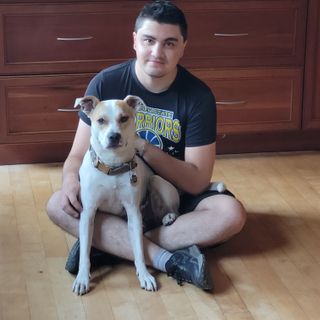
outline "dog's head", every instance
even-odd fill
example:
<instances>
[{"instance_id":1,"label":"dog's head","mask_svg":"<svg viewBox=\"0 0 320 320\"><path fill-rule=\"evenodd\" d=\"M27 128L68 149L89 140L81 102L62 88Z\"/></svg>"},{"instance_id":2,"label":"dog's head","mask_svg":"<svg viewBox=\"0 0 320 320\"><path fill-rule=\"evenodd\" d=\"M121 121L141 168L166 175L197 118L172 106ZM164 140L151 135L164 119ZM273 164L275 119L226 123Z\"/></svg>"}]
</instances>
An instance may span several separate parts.
<instances>
[{"instance_id":1,"label":"dog's head","mask_svg":"<svg viewBox=\"0 0 320 320\"><path fill-rule=\"evenodd\" d=\"M123 100L107 100L101 101L93 96L87 96L82 98L79 103L82 110L91 120L91 133L92 139L99 143L102 149L113 149L113 150L125 148L135 139L135 111L145 105L142 99L136 96L129 95Z\"/></svg>"}]
</instances>

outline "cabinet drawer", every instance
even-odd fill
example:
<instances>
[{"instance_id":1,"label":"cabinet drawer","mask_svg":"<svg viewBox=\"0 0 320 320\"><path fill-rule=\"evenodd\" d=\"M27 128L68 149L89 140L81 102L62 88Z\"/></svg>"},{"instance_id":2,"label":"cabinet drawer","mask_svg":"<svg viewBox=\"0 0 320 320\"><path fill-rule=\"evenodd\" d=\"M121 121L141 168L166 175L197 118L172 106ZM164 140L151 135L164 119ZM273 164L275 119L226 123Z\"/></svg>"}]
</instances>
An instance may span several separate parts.
<instances>
[{"instance_id":1,"label":"cabinet drawer","mask_svg":"<svg viewBox=\"0 0 320 320\"><path fill-rule=\"evenodd\" d=\"M83 96L88 83L93 75L73 75L30 77L20 77L0 78L0 115L1 119L0 142L12 143L17 142L54 141L67 141L72 140L78 121L78 117L77 112L59 112L58 109L73 109L75 98Z\"/></svg>"},{"instance_id":2,"label":"cabinet drawer","mask_svg":"<svg viewBox=\"0 0 320 320\"><path fill-rule=\"evenodd\" d=\"M0 72L17 72L21 73L36 72L42 73L55 72L95 72L109 65L125 60L134 56L134 52L132 48L132 33L136 14L139 4L125 8L123 4L118 6L107 3L103 5L92 5L88 6L83 4L54 6L52 5L28 7L2 7L2 20L4 49L2 63L0 67Z\"/></svg>"},{"instance_id":3,"label":"cabinet drawer","mask_svg":"<svg viewBox=\"0 0 320 320\"><path fill-rule=\"evenodd\" d=\"M204 80L212 89L215 95L217 103L218 121L218 133L224 133L249 132L262 132L300 129L301 125L301 110L302 72L298 69L268 69L262 70L257 70L196 71L194 73Z\"/></svg>"},{"instance_id":4,"label":"cabinet drawer","mask_svg":"<svg viewBox=\"0 0 320 320\"><path fill-rule=\"evenodd\" d=\"M191 66L231 66L254 65L302 65L304 58L304 48L306 24L306 11L307 1L299 0L295 1L229 1L221 2L217 1L199 3L194 9L186 12L189 23L189 39L184 61Z\"/></svg>"}]
</instances>

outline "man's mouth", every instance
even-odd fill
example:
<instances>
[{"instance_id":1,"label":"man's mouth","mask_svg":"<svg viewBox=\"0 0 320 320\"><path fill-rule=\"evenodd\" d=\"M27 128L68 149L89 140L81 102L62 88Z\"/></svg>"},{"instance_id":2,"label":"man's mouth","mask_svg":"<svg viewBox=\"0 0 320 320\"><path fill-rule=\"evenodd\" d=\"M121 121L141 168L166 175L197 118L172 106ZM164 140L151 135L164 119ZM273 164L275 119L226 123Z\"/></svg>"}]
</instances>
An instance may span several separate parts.
<instances>
[{"instance_id":1,"label":"man's mouth","mask_svg":"<svg viewBox=\"0 0 320 320\"><path fill-rule=\"evenodd\" d=\"M164 65L164 61L162 60L148 60L148 62L153 64L160 65Z\"/></svg>"}]
</instances>

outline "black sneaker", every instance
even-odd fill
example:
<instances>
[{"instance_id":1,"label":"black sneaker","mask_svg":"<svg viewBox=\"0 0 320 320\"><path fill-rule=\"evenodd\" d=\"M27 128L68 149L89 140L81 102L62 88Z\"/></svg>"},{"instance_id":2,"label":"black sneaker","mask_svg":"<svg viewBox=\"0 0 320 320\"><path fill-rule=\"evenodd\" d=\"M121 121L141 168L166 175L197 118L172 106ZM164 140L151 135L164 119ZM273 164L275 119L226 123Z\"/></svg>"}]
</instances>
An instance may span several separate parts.
<instances>
[{"instance_id":1,"label":"black sneaker","mask_svg":"<svg viewBox=\"0 0 320 320\"><path fill-rule=\"evenodd\" d=\"M91 270L94 270L102 266L107 265L112 265L120 261L120 258L117 258L117 257L92 247L91 250L90 254ZM80 256L80 242L78 239L73 246L70 251L66 262L65 269L70 273L75 275L78 273Z\"/></svg>"},{"instance_id":2,"label":"black sneaker","mask_svg":"<svg viewBox=\"0 0 320 320\"><path fill-rule=\"evenodd\" d=\"M167 271L168 276L170 276L177 280L177 282L180 286L184 282L191 283L204 290L213 290L213 283L206 266L205 256L202 254L196 245L194 245L187 248L175 251L172 256L168 261L165 266Z\"/></svg>"}]
</instances>

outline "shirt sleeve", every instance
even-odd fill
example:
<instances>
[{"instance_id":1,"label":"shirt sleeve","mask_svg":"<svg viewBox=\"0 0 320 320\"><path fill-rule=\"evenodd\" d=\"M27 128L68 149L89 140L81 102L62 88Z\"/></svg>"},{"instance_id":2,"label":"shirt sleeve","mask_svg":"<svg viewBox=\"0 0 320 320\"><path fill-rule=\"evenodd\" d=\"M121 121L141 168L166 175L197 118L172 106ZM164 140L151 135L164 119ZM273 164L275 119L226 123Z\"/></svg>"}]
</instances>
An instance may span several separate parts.
<instances>
[{"instance_id":1,"label":"shirt sleeve","mask_svg":"<svg viewBox=\"0 0 320 320\"><path fill-rule=\"evenodd\" d=\"M200 102L195 104L190 113L188 118L186 130L186 147L190 147L201 146L213 143L216 141L217 122L216 107L216 103L215 98L210 89L208 89L207 93L202 95L201 99L199 99Z\"/></svg>"}]
</instances>

